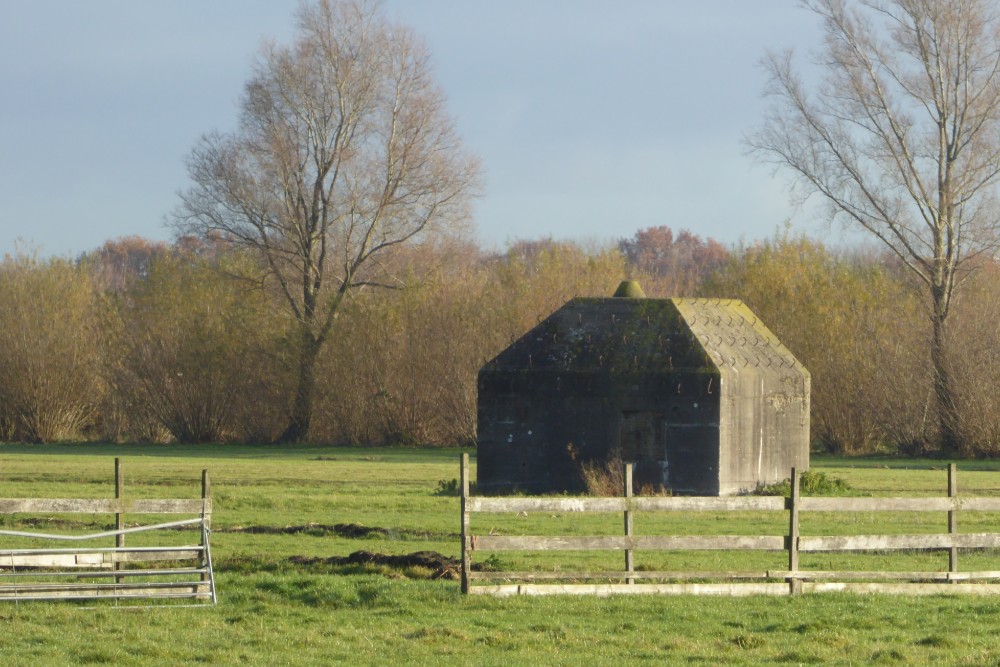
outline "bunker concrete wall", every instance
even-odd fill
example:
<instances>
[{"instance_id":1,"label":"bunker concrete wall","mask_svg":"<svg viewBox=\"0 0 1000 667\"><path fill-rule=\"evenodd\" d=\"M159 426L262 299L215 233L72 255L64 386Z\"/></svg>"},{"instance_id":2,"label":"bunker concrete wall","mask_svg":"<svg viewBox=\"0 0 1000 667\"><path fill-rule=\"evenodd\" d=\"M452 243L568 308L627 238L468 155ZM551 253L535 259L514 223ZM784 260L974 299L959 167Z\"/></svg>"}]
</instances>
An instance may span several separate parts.
<instances>
[{"instance_id":1,"label":"bunker concrete wall","mask_svg":"<svg viewBox=\"0 0 1000 667\"><path fill-rule=\"evenodd\" d=\"M638 374L586 374L536 371L515 373L483 370L479 375L478 487L485 492L521 490L527 492L585 491L581 468L585 462L602 463L613 453L635 460L635 482L657 488L665 486L679 493L714 494L719 493L719 377L708 373ZM629 425L650 422L642 434L654 440L637 444L629 441Z\"/></svg>"},{"instance_id":2,"label":"bunker concrete wall","mask_svg":"<svg viewBox=\"0 0 1000 667\"><path fill-rule=\"evenodd\" d=\"M724 369L722 383L722 419L720 423L720 494L731 494L751 490L760 484L770 484L789 478L792 466L804 471L809 466L809 376L796 373L779 374L754 372L749 370Z\"/></svg>"}]
</instances>

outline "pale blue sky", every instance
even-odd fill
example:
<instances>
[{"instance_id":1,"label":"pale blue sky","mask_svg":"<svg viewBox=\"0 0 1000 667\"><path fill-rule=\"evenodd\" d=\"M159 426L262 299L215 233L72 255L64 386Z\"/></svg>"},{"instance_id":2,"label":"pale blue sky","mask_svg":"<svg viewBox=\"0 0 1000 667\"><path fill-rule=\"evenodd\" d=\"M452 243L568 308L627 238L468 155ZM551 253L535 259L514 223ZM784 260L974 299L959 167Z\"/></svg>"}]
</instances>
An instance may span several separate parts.
<instances>
[{"instance_id":1,"label":"pale blue sky","mask_svg":"<svg viewBox=\"0 0 1000 667\"><path fill-rule=\"evenodd\" d=\"M795 46L804 55L820 34L817 19L789 0L387 0L385 10L423 35L433 53L437 76L467 147L483 160L486 192L476 206L476 229L483 246L500 248L511 239L548 237L600 240L631 236L637 229L663 224L731 243L768 237L788 218L802 231L819 231L811 214L790 207L782 179L742 154L741 137L761 121L764 76L757 64L765 49ZM298 0L0 0L0 253L12 251L18 238L45 254L73 255L95 248L108 239L135 234L158 240L171 237L163 223L187 182L183 159L203 132L234 127L239 97L261 39L290 40Z\"/></svg>"}]
</instances>

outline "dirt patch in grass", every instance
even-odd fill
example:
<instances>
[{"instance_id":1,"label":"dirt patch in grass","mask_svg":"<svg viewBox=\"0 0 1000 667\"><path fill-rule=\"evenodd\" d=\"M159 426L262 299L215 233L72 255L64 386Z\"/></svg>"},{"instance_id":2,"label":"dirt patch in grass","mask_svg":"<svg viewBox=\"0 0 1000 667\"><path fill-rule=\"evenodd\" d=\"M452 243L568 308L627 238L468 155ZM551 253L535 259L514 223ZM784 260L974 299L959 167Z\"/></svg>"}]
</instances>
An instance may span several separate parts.
<instances>
[{"instance_id":1,"label":"dirt patch in grass","mask_svg":"<svg viewBox=\"0 0 1000 667\"><path fill-rule=\"evenodd\" d=\"M319 557L291 556L288 561L298 566L346 566L355 565L387 567L396 570L403 570L411 568L420 568L430 571L432 579L458 579L461 564L459 559L450 558L434 551L421 551L403 555L380 554L362 550L354 552L345 557L333 557L325 558Z\"/></svg>"},{"instance_id":2,"label":"dirt patch in grass","mask_svg":"<svg viewBox=\"0 0 1000 667\"><path fill-rule=\"evenodd\" d=\"M384 528L366 526L350 523L345 523L330 525L315 523L309 523L304 525L288 526L263 526L259 525L245 526L232 526L215 530L217 532L279 535L307 534L321 536L334 535L349 538L366 538L376 536L387 536L390 531Z\"/></svg>"},{"instance_id":3,"label":"dirt patch in grass","mask_svg":"<svg viewBox=\"0 0 1000 667\"><path fill-rule=\"evenodd\" d=\"M400 537L424 539L432 539L451 538L456 536L450 534L444 535L423 531L404 529L392 529L380 527L373 527L352 523L340 523L332 525L316 523L309 523L304 525L288 526L233 526L218 528L214 532L227 533L236 533L282 535L304 534L321 537L330 536L335 536L352 539L360 539L384 537L389 538Z\"/></svg>"}]
</instances>

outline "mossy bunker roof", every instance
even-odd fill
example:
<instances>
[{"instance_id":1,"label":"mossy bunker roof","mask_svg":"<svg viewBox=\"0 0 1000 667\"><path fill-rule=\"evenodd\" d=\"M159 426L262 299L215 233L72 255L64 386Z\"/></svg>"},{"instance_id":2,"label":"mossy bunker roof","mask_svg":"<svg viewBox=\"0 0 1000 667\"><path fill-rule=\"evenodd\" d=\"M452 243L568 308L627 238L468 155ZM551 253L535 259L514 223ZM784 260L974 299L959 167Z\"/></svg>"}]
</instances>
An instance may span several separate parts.
<instances>
[{"instance_id":1,"label":"mossy bunker roof","mask_svg":"<svg viewBox=\"0 0 1000 667\"><path fill-rule=\"evenodd\" d=\"M612 297L608 298L575 298L551 315L484 366L483 372L516 370L637 373L718 371L724 369L785 369L805 373L805 369L742 301L729 299L691 299L679 298L653 299Z\"/></svg>"}]
</instances>

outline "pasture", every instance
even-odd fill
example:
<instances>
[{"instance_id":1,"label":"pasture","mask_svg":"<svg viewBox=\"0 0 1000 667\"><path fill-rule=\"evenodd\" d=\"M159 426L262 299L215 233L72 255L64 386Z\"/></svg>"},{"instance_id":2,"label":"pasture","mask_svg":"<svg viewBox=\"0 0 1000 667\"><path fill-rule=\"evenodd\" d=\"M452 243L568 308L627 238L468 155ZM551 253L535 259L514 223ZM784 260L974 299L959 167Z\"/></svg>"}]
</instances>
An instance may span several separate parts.
<instances>
[{"instance_id":1,"label":"pasture","mask_svg":"<svg viewBox=\"0 0 1000 667\"><path fill-rule=\"evenodd\" d=\"M994 640L1000 597L902 597L825 594L784 598L638 597L463 598L456 580L436 577L428 567L349 564L333 560L360 551L391 555L428 551L459 557L459 499L438 492L459 474L457 450L341 449L315 447L112 445L0 445L0 497L106 497L113 492L113 458L123 457L127 494L150 498L197 497L200 469L210 470L215 507L212 542L220 601L216 607L115 608L114 604L26 603L0 605L0 653L10 665L93 664L140 665L213 664L481 664L485 665L674 664L900 664L1000 665L1000 648ZM945 475L942 462L818 458L813 467L849 482L856 493L887 496L943 494ZM498 530L587 534L606 524L620 530L620 516L578 520L574 516L494 517ZM852 518L850 525L819 525L823 531L930 531L943 517L888 518L869 514ZM1000 461L960 462L960 492L1000 496ZM709 515L679 517L684 532L754 532L754 518ZM603 560L604 554L517 555L503 565L522 569L560 567L570 558ZM746 554L716 553L701 568L746 567ZM1000 569L1000 554L964 555L963 567ZM906 569L913 554L873 555L879 566ZM985 516L962 530L998 530L996 516ZM3 517L4 526L20 526L28 517ZM583 563L590 570L604 563Z\"/></svg>"}]
</instances>

